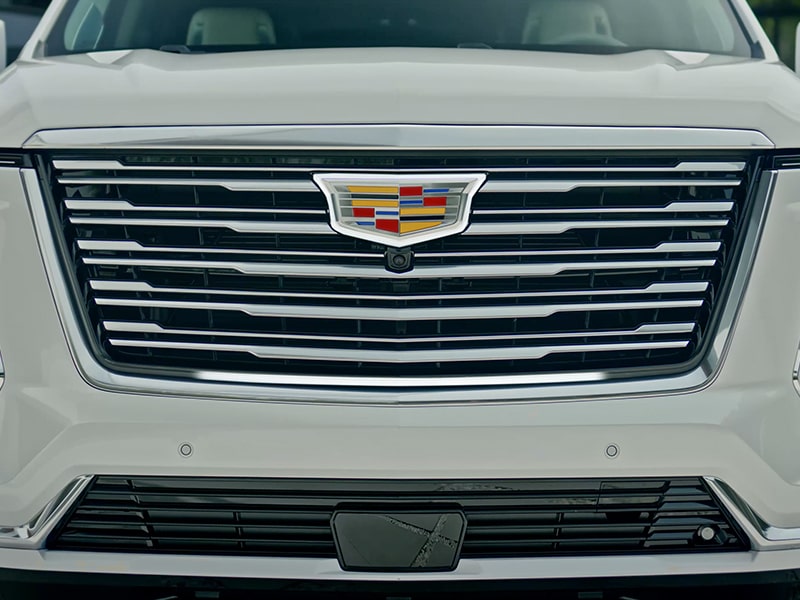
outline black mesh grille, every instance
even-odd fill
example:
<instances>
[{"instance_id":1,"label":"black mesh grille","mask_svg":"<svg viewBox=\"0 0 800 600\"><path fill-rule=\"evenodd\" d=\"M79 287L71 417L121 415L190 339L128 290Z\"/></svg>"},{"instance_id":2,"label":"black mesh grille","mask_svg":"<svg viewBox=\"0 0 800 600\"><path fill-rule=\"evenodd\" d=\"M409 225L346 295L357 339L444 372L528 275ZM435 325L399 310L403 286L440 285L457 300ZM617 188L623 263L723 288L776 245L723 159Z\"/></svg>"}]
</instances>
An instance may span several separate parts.
<instances>
[{"instance_id":1,"label":"black mesh grille","mask_svg":"<svg viewBox=\"0 0 800 600\"><path fill-rule=\"evenodd\" d=\"M48 548L64 550L334 558L336 554L330 523L336 509L384 510L427 509L461 507L468 522L461 558L488 558L631 553L743 551L749 546L732 525L699 478L625 480L455 481L354 481L99 477L49 540ZM707 527L716 534L706 541L697 533Z\"/></svg>"},{"instance_id":2,"label":"black mesh grille","mask_svg":"<svg viewBox=\"0 0 800 600\"><path fill-rule=\"evenodd\" d=\"M687 369L702 354L723 301L749 211L757 160L751 155L698 156L564 155L278 155L263 154L219 155L182 153L168 156L60 154L41 158L40 165L49 189L53 217L98 354L116 369L178 369L383 378L544 374L604 370L635 375L636 369ZM476 196L468 232L412 247L415 269L399 277L386 271L385 246L332 233L324 195L312 189L311 174L322 171L419 173L431 170L450 174L468 170L488 172L488 187ZM497 191L502 184L548 184L570 182L557 191Z\"/></svg>"}]
</instances>

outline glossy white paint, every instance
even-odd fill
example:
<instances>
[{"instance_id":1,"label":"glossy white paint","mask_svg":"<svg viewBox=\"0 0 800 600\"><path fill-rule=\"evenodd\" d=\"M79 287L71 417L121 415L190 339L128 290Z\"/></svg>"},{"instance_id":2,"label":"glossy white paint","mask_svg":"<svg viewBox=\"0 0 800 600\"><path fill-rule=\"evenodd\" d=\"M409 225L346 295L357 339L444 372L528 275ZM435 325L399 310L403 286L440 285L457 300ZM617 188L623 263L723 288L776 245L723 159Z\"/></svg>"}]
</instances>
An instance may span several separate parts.
<instances>
[{"instance_id":1,"label":"glossy white paint","mask_svg":"<svg viewBox=\"0 0 800 600\"><path fill-rule=\"evenodd\" d=\"M321 390L288 388L259 395L234 388L204 397L103 391L86 383L75 363L53 298L64 296L56 278L48 279L19 169L0 168L0 345L7 377L0 393L0 526L28 523L75 478L87 474L364 478L489 478L707 476L724 481L771 526L793 531L800 527L800 401L791 379L800 336L800 282L793 257L800 255L800 171L783 171L777 178L762 241L725 362L713 383L690 392L645 393L633 383L620 398L589 398L602 393L603 382L574 387L570 398L542 401L519 389L488 405L450 391L449 404L424 405L435 393L413 392L412 405L372 404L369 391L350 392L351 404L336 404ZM56 0L18 62L0 76L0 148L19 148L41 130L119 126L174 126L338 124L442 124L716 128L753 130L779 148L800 148L800 81L782 65L742 0L736 0L767 57L763 61L654 52L605 57L475 50L325 50L213 56L181 56L145 51L43 59L40 42L65 0ZM784 550L731 556L614 558L495 562L488 566L465 561L454 578L515 578L521 573L578 576L747 572L793 568L800 564L797 551ZM177 574L214 573L208 559L119 557L0 550L0 568ZM213 559L215 568L233 576L342 578L335 562ZM189 459L179 455L179 445L190 442L196 451ZM612 443L621 448L618 458L610 461L604 450ZM393 84L375 86L377 73Z\"/></svg>"},{"instance_id":2,"label":"glossy white paint","mask_svg":"<svg viewBox=\"0 0 800 600\"><path fill-rule=\"evenodd\" d=\"M19 147L36 130L114 126L234 125L251 124L274 125L371 123L537 125L670 126L755 129L782 146L790 145L800 132L800 108L794 100L800 93L800 80L781 63L711 55L698 64L688 64L666 52L650 51L614 56L600 56L470 49L326 49L211 55L176 55L147 50L22 60L1 76L0 121L7 123L0 132L0 146Z\"/></svg>"}]
</instances>

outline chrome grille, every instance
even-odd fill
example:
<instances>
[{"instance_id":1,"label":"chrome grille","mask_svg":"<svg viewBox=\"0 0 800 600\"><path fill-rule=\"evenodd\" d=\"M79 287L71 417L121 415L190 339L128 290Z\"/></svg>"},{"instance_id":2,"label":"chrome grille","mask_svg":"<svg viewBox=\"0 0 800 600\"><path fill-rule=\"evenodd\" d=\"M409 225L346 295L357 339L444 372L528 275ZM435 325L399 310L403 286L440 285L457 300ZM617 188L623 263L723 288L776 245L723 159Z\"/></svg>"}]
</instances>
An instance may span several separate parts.
<instances>
[{"instance_id":1,"label":"chrome grille","mask_svg":"<svg viewBox=\"0 0 800 600\"><path fill-rule=\"evenodd\" d=\"M178 152L169 156L61 154L41 157L40 168L49 185L51 212L96 351L114 369L172 370L187 377L199 370L307 375L363 377L366 386L375 378L436 377L595 373L622 376L689 369L703 352L735 263L757 162L753 156L586 156L390 154L273 155L265 153L218 155ZM474 199L471 226L464 234L414 246L415 269L401 274L386 270L385 246L336 234L329 226L326 200L311 178L321 172L444 173L456 171L486 172L489 180Z\"/></svg>"}]
</instances>

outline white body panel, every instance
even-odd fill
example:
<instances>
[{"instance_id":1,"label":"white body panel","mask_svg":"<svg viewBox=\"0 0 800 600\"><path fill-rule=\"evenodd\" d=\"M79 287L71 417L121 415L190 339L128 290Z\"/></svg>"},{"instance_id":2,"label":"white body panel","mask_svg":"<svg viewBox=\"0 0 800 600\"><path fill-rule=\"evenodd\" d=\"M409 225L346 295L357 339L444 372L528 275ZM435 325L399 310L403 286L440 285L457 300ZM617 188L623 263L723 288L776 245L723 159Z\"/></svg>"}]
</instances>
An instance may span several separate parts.
<instances>
[{"instance_id":1,"label":"white body panel","mask_svg":"<svg viewBox=\"0 0 800 600\"><path fill-rule=\"evenodd\" d=\"M614 56L599 56L469 49L390 49L361 50L303 50L211 55L175 55L147 50L113 52L17 62L0 80L4 92L0 101L0 119L7 124L0 133L0 147L19 147L35 131L46 129L116 126L352 124L356 123L638 126L737 128L761 131L780 146L790 146L797 137L800 112L795 99L800 92L800 80L782 63L703 55L701 63L682 61L679 54L652 51ZM392 85L375 85L376 80L392 81Z\"/></svg>"}]
</instances>

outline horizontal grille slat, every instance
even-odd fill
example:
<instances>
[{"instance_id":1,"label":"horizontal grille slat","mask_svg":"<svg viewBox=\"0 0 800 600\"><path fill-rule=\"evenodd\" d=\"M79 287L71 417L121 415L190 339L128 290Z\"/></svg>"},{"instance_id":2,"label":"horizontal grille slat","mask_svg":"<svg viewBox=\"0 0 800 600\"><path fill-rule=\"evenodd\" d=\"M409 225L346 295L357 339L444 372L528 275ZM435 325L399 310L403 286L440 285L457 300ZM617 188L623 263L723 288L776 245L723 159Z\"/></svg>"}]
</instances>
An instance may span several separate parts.
<instances>
[{"instance_id":1,"label":"horizontal grille slat","mask_svg":"<svg viewBox=\"0 0 800 600\"><path fill-rule=\"evenodd\" d=\"M728 212L734 208L734 204L730 202L675 202L663 207L638 207L634 210L630 207L608 207L591 209L587 208L561 209L536 209L532 208L520 209L505 209L493 210L485 209L473 211L475 215L520 215L531 216L554 215L582 215L628 214L632 213L641 214L676 213L702 213L706 212L723 213Z\"/></svg>"},{"instance_id":2,"label":"horizontal grille slat","mask_svg":"<svg viewBox=\"0 0 800 600\"><path fill-rule=\"evenodd\" d=\"M206 171L229 172L262 172L266 169L277 172L308 172L308 167L292 167L271 165L253 166L209 165L200 164L182 165L178 163L170 163L167 167L156 164L129 164L116 160L56 160L52 163L56 169L71 171L161 171L175 172L186 171L201 172ZM597 173L597 171L619 173L673 173L696 172L742 172L746 167L746 162L683 162L670 166L633 167L604 165L591 167L562 166L538 167L531 166L523 167L494 167L488 166L482 169L491 172L534 173ZM350 165L349 172L374 171L375 169L357 169ZM430 172L430 169L415 169L415 172ZM446 170L458 171L451 166ZM435 172L440 172L444 169L436 169Z\"/></svg>"},{"instance_id":3,"label":"horizontal grille slat","mask_svg":"<svg viewBox=\"0 0 800 600\"><path fill-rule=\"evenodd\" d=\"M690 334L696 326L694 323L658 324L643 325L635 330L587 332L564 332L548 334L522 334L499 336L454 336L450 337L442 336L422 338L389 338L299 335L275 334L210 330L168 330L155 323L129 322L103 322L105 329L110 332L123 333L145 333L166 334L176 336L204 336L218 338L237 338L274 339L308 341L349 342L391 344L438 344L450 342L468 342L515 341L539 339L555 339L615 337Z\"/></svg>"},{"instance_id":4,"label":"horizontal grille slat","mask_svg":"<svg viewBox=\"0 0 800 600\"><path fill-rule=\"evenodd\" d=\"M152 348L174 350L201 351L250 354L259 358L285 358L295 360L399 364L426 362L447 362L521 360L537 360L552 354L567 354L601 352L617 352L684 348L690 344L690 340L632 343L567 345L535 347L537 346L456 350L401 351L345 350L334 348L327 350L311 347L264 346L187 342L169 342L142 340L123 340L111 337L108 342L114 346L128 348Z\"/></svg>"},{"instance_id":5,"label":"horizontal grille slat","mask_svg":"<svg viewBox=\"0 0 800 600\"><path fill-rule=\"evenodd\" d=\"M718 261L714 258L697 260L625 261L558 263L543 263L500 265L489 263L485 265L451 265L440 267L422 266L414 270L413 279L471 278L540 277L557 275L569 271L610 271L702 268L715 266ZM210 261L109 258L84 258L83 262L87 265L142 267L177 269L198 269L235 271L242 274L261 275L297 276L327 278L331 276L379 279L410 279L408 274L392 273L381 267L342 265L314 265L286 263Z\"/></svg>"},{"instance_id":6,"label":"horizontal grille slat","mask_svg":"<svg viewBox=\"0 0 800 600\"><path fill-rule=\"evenodd\" d=\"M729 220L695 219L693 220L646 220L590 221L529 222L509 223L475 223L461 235L470 236L511 235L534 235L561 234L574 230L601 229L652 229L691 228L716 228L728 226ZM334 235L334 231L325 223L283 222L260 222L217 220L143 219L107 217L100 218L71 217L70 221L73 225L88 226L88 225L117 227L157 227L226 229L240 233Z\"/></svg>"},{"instance_id":7,"label":"horizontal grille slat","mask_svg":"<svg viewBox=\"0 0 800 600\"><path fill-rule=\"evenodd\" d=\"M713 219L675 220L632 220L602 221L519 222L511 223L475 223L462 235L471 236L510 235L532 235L561 234L576 230L634 229L715 228L725 227L729 224L729 220Z\"/></svg>"},{"instance_id":8,"label":"horizontal grille slat","mask_svg":"<svg viewBox=\"0 0 800 600\"><path fill-rule=\"evenodd\" d=\"M170 219L136 219L114 218L89 218L73 217L69 220L75 225L92 225L126 227L155 227L202 228L222 228L241 233L284 234L335 235L334 231L326 223L282 222L258 222L215 220L200 220L188 219L184 220Z\"/></svg>"},{"instance_id":9,"label":"horizontal grille slat","mask_svg":"<svg viewBox=\"0 0 800 600\"><path fill-rule=\"evenodd\" d=\"M137 185L142 186L198 186L221 187L231 191L282 192L314 192L318 190L313 182L304 181L250 180L224 180L201 178L192 179L144 178L95 178L59 178L58 183L67 186L102 185L125 186ZM673 187L687 186L687 180L604 180L560 181L490 181L483 188L483 193L566 193L581 188L601 187L606 188ZM707 187L726 187L737 186L742 182L732 179L722 180L694 179L688 181L688 185Z\"/></svg>"},{"instance_id":10,"label":"horizontal grille slat","mask_svg":"<svg viewBox=\"0 0 800 600\"><path fill-rule=\"evenodd\" d=\"M86 211L98 210L103 211L147 212L220 213L234 213L239 214L243 213L262 214L316 215L326 215L326 210L295 209L239 207L234 208L221 206L159 206L135 205L127 201L121 200L67 200L63 203L69 210ZM701 210L692 210L688 212L704 212Z\"/></svg>"},{"instance_id":11,"label":"horizontal grille slat","mask_svg":"<svg viewBox=\"0 0 800 600\"><path fill-rule=\"evenodd\" d=\"M129 528L111 529L104 529L93 524L87 525L76 522L73 526L81 532L65 532L64 537L68 539L88 535L96 539L106 537L113 539L127 535L145 538L155 534L162 540L196 540L198 544L218 541L222 537L232 537L237 535L236 529L240 529L241 541L271 541L275 543L296 544L317 544L328 541L330 537L330 528L311 529L300 527L279 529L234 523L223 525L196 524L186 525L150 524L135 530Z\"/></svg>"},{"instance_id":12,"label":"horizontal grille slat","mask_svg":"<svg viewBox=\"0 0 800 600\"><path fill-rule=\"evenodd\" d=\"M49 549L116 552L331 558L337 556L331 522L336 511L396 511L427 509L463 510L467 523L461 558L488 558L607 554L612 553L649 554L664 552L745 552L749 547L699 479L585 480L447 480L437 481L242 479L225 478L109 477L97 477L74 509L58 526L46 544ZM700 527L712 527L717 533L716 539L705 543L697 534ZM664 516L677 511L681 517ZM607 504L618 508L607 510L602 507Z\"/></svg>"},{"instance_id":13,"label":"horizontal grille slat","mask_svg":"<svg viewBox=\"0 0 800 600\"><path fill-rule=\"evenodd\" d=\"M256 532L263 537L269 536L306 537L317 537L328 538L330 534L330 524L327 522L315 527L311 527L304 525L269 525L253 523L242 523L236 520L232 520L228 522L210 523L203 521L166 522L161 520L150 519L149 524L153 531L167 532L168 531L179 532L183 530L202 530L206 532L228 531L233 527L240 527L250 532ZM70 524L76 529L88 531L101 531L105 529L126 532L133 528L146 534L148 530L146 526L139 524L126 524L110 519L101 521L76 518Z\"/></svg>"},{"instance_id":14,"label":"horizontal grille slat","mask_svg":"<svg viewBox=\"0 0 800 600\"><path fill-rule=\"evenodd\" d=\"M590 251L584 250L521 251L420 253L416 256L421 259L430 258L457 259L484 258L517 258L590 255L597 256L618 254L623 255L695 253L708 253L720 251L721 242L686 242L684 243L665 243L652 248L616 248ZM78 246L83 250L107 252L132 252L196 254L244 254L287 257L356 258L382 259L383 255L379 253L271 251L255 250L248 248L209 248L184 246L180 247L150 247L134 242L111 240L79 240Z\"/></svg>"},{"instance_id":15,"label":"horizontal grille slat","mask_svg":"<svg viewBox=\"0 0 800 600\"><path fill-rule=\"evenodd\" d=\"M485 193L565 193L582 188L592 188L596 187L609 188L671 187L682 187L687 185L707 187L728 187L740 185L741 181L734 179L722 179L714 180L704 179L644 180L623 180L601 179L602 180L540 181L489 181L482 190Z\"/></svg>"},{"instance_id":16,"label":"horizontal grille slat","mask_svg":"<svg viewBox=\"0 0 800 600\"><path fill-rule=\"evenodd\" d=\"M240 254L265 255L287 257L342 258L382 258L381 254L375 253L292 251L285 250L281 251L273 251L255 250L250 248L228 249L192 247L148 247L136 242L112 240L105 241L97 240L79 240L78 246L84 250L106 252L142 252L167 253ZM681 252L690 250L671 250Z\"/></svg>"},{"instance_id":17,"label":"horizontal grille slat","mask_svg":"<svg viewBox=\"0 0 800 600\"><path fill-rule=\"evenodd\" d=\"M311 181L243 180L186 179L178 179L160 178L156 179L122 178L115 177L103 178L79 177L81 178L59 178L58 183L67 186L106 185L118 186L124 185L159 186L201 186L220 187L233 191L246 192L250 191L259 192L318 192L316 186Z\"/></svg>"},{"instance_id":18,"label":"horizontal grille slat","mask_svg":"<svg viewBox=\"0 0 800 600\"><path fill-rule=\"evenodd\" d=\"M101 281L93 280L88 283L95 291L161 294L240 296L294 298L301 299L371 301L402 302L473 300L548 298L568 298L584 296L631 296L702 293L709 289L709 282L697 282L652 284L640 289L574 290L566 291L502 293L461 294L396 295L384 294L376 295L354 294L316 294L235 289L200 289L159 287L143 281Z\"/></svg>"},{"instance_id":19,"label":"horizontal grille slat","mask_svg":"<svg viewBox=\"0 0 800 600\"><path fill-rule=\"evenodd\" d=\"M96 303L100 306L120 306L171 309L226 311L240 312L256 317L359 320L378 321L398 321L396 309L356 307L332 307L275 305L176 301L139 299L133 300L106 298L97 298ZM699 308L704 303L701 299L680 301L568 304L505 306L501 314L494 315L482 307L463 307L404 309L402 317L410 321L431 320L435 321L469 319L474 320L541 318L551 316L557 313L633 310L660 310L678 308Z\"/></svg>"},{"instance_id":20,"label":"horizontal grille slat","mask_svg":"<svg viewBox=\"0 0 800 600\"><path fill-rule=\"evenodd\" d=\"M216 376L257 383L273 375L329 384L338 377L372 387L442 376L457 384L459 377L530 377L532 381L556 381L563 375L595 381L637 376L638 370L673 372L688 370L708 347L737 261L759 157L747 152L578 153L401 151L377 154L367 152L155 151L108 150L85 153L59 152L41 156L42 177L50 184L51 217L63 249L98 357L114 370L157 370L178 377ZM486 179L474 197L465 232L399 249L335 232L331 225L330 203L315 181L346 179L363 182L408 177L427 182ZM393 252L407 252L411 258L408 272L387 266ZM456 214L449 203L443 213Z\"/></svg>"}]
</instances>

